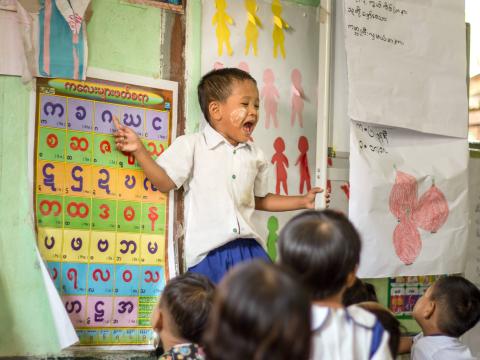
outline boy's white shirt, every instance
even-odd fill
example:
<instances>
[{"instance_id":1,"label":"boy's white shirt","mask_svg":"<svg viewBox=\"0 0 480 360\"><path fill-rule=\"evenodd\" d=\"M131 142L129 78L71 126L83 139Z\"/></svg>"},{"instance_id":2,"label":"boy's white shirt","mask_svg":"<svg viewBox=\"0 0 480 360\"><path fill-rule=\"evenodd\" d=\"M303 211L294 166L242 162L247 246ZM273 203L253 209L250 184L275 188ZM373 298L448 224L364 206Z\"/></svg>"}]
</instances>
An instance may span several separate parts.
<instances>
[{"instance_id":1,"label":"boy's white shirt","mask_svg":"<svg viewBox=\"0 0 480 360\"><path fill-rule=\"evenodd\" d=\"M255 238L265 248L264 242L255 231L252 220L255 209L255 196L264 197L268 192L268 164L262 151L252 142L242 143L234 147L208 124L202 132L178 137L156 161L160 165L175 184L177 188L184 187L185 193L184 203L185 207L185 251L187 267L191 267L197 264L212 250L238 238Z\"/></svg>"},{"instance_id":2,"label":"boy's white shirt","mask_svg":"<svg viewBox=\"0 0 480 360\"><path fill-rule=\"evenodd\" d=\"M393 359L388 345L389 337L388 331L384 330L380 344L376 352L370 358L370 350L372 342L373 329L377 320L375 316L369 312L355 305L350 306L347 308L332 308L316 305L312 305L312 315L313 345L312 359L342 360L346 359L365 360L371 359L378 360L388 360Z\"/></svg>"},{"instance_id":3,"label":"boy's white shirt","mask_svg":"<svg viewBox=\"0 0 480 360\"><path fill-rule=\"evenodd\" d=\"M422 332L413 338L413 343L411 351L411 360L441 360L445 359L458 360L473 360L479 358L473 357L468 347L465 345L457 338L442 335L424 336Z\"/></svg>"}]
</instances>

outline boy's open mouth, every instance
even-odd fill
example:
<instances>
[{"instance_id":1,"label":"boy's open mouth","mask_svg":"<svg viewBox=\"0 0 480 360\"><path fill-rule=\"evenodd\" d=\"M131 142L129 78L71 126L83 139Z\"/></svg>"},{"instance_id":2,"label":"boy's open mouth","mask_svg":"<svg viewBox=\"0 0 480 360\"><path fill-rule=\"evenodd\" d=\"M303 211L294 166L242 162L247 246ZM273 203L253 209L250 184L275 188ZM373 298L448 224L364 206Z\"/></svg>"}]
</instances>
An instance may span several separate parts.
<instances>
[{"instance_id":1,"label":"boy's open mouth","mask_svg":"<svg viewBox=\"0 0 480 360\"><path fill-rule=\"evenodd\" d=\"M247 135L250 136L253 132L255 125L256 124L252 121L247 121L243 124L243 128Z\"/></svg>"}]
</instances>

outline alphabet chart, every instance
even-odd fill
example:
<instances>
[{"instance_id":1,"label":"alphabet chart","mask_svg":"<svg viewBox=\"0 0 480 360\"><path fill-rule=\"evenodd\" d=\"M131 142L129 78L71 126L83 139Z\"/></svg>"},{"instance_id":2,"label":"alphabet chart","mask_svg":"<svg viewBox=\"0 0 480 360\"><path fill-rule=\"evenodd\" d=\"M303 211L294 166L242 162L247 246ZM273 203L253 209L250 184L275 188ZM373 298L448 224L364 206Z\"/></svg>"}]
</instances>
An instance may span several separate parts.
<instances>
[{"instance_id":1,"label":"alphabet chart","mask_svg":"<svg viewBox=\"0 0 480 360\"><path fill-rule=\"evenodd\" d=\"M168 236L169 196L158 191L145 175L133 156L115 149L113 116L117 116L120 122L136 131L153 158L160 156L170 143L174 135L176 96L176 83L173 90L146 87L95 79L84 81L38 78L37 83L35 169L35 209L39 249L79 337L81 345L150 344L152 336L150 315L169 276L169 247Z\"/></svg>"}]
</instances>

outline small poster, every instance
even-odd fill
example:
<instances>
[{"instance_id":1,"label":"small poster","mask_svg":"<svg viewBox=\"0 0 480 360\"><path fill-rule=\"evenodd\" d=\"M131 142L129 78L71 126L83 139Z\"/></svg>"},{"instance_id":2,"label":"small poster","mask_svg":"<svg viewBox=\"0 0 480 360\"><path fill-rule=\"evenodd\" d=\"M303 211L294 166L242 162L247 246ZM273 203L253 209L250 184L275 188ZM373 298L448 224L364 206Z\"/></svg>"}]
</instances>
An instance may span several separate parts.
<instances>
[{"instance_id":1,"label":"small poster","mask_svg":"<svg viewBox=\"0 0 480 360\"><path fill-rule=\"evenodd\" d=\"M172 255L169 233L170 196L159 192L144 174L132 155L120 152L115 147L113 118L117 116L121 123L135 130L153 157L159 157L169 145L174 135L175 118L172 111L176 103L176 90L140 86L95 79L84 81L42 78L37 80L35 170L35 210L39 249L52 279L79 337L81 345L147 344L151 342L150 315L167 280L173 270L169 265Z\"/></svg>"}]
</instances>

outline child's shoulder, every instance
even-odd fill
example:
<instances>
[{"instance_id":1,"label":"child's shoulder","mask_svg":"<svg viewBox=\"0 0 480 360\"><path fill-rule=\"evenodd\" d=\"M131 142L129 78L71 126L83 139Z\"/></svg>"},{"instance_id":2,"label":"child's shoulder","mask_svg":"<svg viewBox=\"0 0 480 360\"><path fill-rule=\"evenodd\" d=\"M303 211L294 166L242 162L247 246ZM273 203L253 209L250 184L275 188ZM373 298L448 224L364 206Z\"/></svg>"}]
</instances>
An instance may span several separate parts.
<instances>
[{"instance_id":1,"label":"child's shoulder","mask_svg":"<svg viewBox=\"0 0 480 360\"><path fill-rule=\"evenodd\" d=\"M322 306L318 306L314 305L312 308L313 324L314 329L322 327L324 323L328 322L339 323L353 323L356 325L366 329L373 329L377 323L377 318L373 314L355 304L345 308L333 308Z\"/></svg>"}]
</instances>

